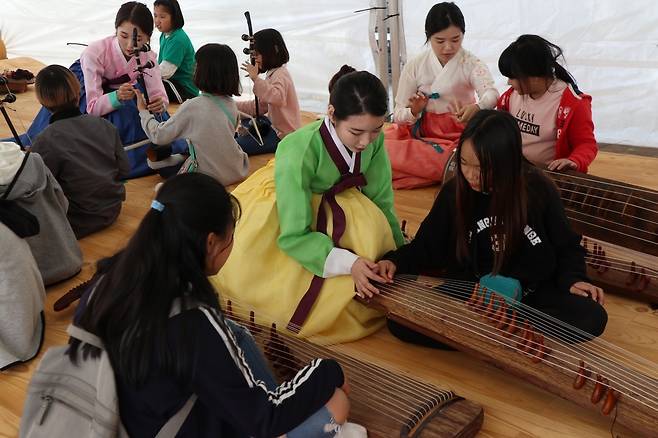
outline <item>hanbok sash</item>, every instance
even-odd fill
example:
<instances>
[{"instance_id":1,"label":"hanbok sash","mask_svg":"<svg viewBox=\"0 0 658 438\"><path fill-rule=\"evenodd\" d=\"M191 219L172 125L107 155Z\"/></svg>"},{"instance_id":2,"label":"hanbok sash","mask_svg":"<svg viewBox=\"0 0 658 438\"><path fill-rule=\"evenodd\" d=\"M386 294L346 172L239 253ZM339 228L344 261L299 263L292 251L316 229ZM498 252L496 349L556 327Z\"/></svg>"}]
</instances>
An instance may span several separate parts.
<instances>
[{"instance_id":1,"label":"hanbok sash","mask_svg":"<svg viewBox=\"0 0 658 438\"><path fill-rule=\"evenodd\" d=\"M329 189L323 195L319 207L316 224L316 231L327 234L327 215L324 207L326 203L331 210L333 223L331 237L335 247L339 247L339 242L346 229L346 218L344 212L336 200L336 195L352 187L361 187L367 184L365 177L360 170L361 153L357 153L353 172L351 173L348 165L341 155L325 123L320 125L320 134L329 155L341 174L340 179ZM288 324L287 329L295 333L299 333L311 310L313 305L317 299L324 281L323 277L315 275L312 280L310 285L300 301Z\"/></svg>"}]
</instances>

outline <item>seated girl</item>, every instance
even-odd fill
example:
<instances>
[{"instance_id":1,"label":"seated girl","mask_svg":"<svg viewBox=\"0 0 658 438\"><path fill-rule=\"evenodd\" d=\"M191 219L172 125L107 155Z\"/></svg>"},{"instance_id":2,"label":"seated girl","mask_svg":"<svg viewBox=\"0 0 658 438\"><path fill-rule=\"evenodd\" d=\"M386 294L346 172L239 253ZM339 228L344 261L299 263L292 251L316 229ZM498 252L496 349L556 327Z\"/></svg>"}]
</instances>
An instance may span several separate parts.
<instances>
[{"instance_id":1,"label":"seated girl","mask_svg":"<svg viewBox=\"0 0 658 438\"><path fill-rule=\"evenodd\" d=\"M434 5L427 14L425 25L425 34L431 48L415 57L406 64L400 77L393 116L394 125L385 131L385 142L393 170L393 185L395 189L419 187L441 182L445 166L448 161L466 122L480 109L492 109L499 97L487 65L462 47L465 30L464 18L460 9L453 2L442 2Z\"/></svg>"},{"instance_id":2,"label":"seated girl","mask_svg":"<svg viewBox=\"0 0 658 438\"><path fill-rule=\"evenodd\" d=\"M153 16L144 4L132 1L122 4L117 13L115 21L116 34L92 43L82 53L79 61L75 62L70 68L81 84L80 112L105 117L117 128L124 147L143 141L147 138L141 127L134 90L146 88L149 96L149 110L165 121L169 117L166 111L168 101L154 53L145 44L149 42L153 29ZM176 153L187 151L187 143L183 140L177 140L172 146L147 144L127 151L131 168L129 179L153 172L147 163L147 151L158 151L150 154L153 159L166 157L171 154L171 146ZM28 130L27 145L48 125L51 113L43 107ZM181 162L171 158L152 166L161 169L162 175L167 175L177 170ZM144 69L143 84L139 84L139 68ZM170 166L174 169L163 169Z\"/></svg>"},{"instance_id":3,"label":"seated girl","mask_svg":"<svg viewBox=\"0 0 658 438\"><path fill-rule=\"evenodd\" d=\"M79 111L80 83L69 69L58 65L51 65L41 70L36 77L35 88L37 99L51 114L50 123L32 144L31 151L39 153L44 162L60 185L69 203L67 216L73 230L78 239L111 225L119 215L122 203L125 199L125 189L121 180L129 176L130 166L117 131L111 123L99 117L88 114L84 115Z\"/></svg>"},{"instance_id":4,"label":"seated girl","mask_svg":"<svg viewBox=\"0 0 658 438\"><path fill-rule=\"evenodd\" d=\"M265 29L254 33L253 38L254 51L251 56L255 59L255 66L246 61L241 68L246 71L253 82L253 91L258 100L258 112L260 116L268 115L269 119L265 118L265 128L261 133L263 144L260 144L260 138L251 130L242 129L237 141L248 155L253 155L274 152L280 140L301 126L301 116L298 99L292 78L286 66L289 60L289 53L281 35L276 29ZM252 116L257 116L256 100L236 102L239 110ZM242 122L246 129L250 120L245 118ZM265 80L259 77L259 73L265 73Z\"/></svg>"},{"instance_id":5,"label":"seated girl","mask_svg":"<svg viewBox=\"0 0 658 438\"><path fill-rule=\"evenodd\" d=\"M11 366L31 359L37 355L42 343L44 331L44 313L45 291L41 276L29 246L23 238L39 233L37 220L23 209L6 200L0 200L0 248L6 251L0 259L0 372ZM11 254L7 253L10 248Z\"/></svg>"},{"instance_id":6,"label":"seated girl","mask_svg":"<svg viewBox=\"0 0 658 438\"><path fill-rule=\"evenodd\" d=\"M327 343L354 340L376 331L383 323L382 314L355 301L355 293L369 295L373 288L366 279L379 280L373 261L404 242L393 208L390 165L383 144L382 128L387 110L387 92L377 77L365 71L348 73L337 80L331 93L327 116L288 135L280 144L273 161L255 173L232 192L240 200L246 219L236 227L236 250L223 270L213 281L226 300L232 297L257 311L266 311L281 326L288 326L291 331L306 337L317 336Z\"/></svg>"},{"instance_id":7,"label":"seated girl","mask_svg":"<svg viewBox=\"0 0 658 438\"><path fill-rule=\"evenodd\" d=\"M557 188L542 172L526 161L522 154L521 136L515 119L507 113L491 110L480 110L468 123L460 139L456 154L458 166L456 176L444 184L431 210L422 223L414 240L395 251L386 254L378 264L379 273L392 282L394 273L421 273L428 270L444 269L448 278L478 282L489 274L508 287L496 289L502 293L522 290L522 296L516 298L528 305L594 336L603 332L607 322L603 291L589 282L585 267L585 250L580 245L580 237L570 229ZM393 333L405 340L425 342L425 337L414 333L391 321L389 327Z\"/></svg>"},{"instance_id":8,"label":"seated girl","mask_svg":"<svg viewBox=\"0 0 658 438\"><path fill-rule=\"evenodd\" d=\"M523 146L523 153L527 159L536 164L545 165L551 170L571 169L586 173L598 150L592 118L591 97L581 92L569 72L557 62L562 55L562 50L556 45L537 35L522 35L505 49L499 59L499 68L502 74L509 78L508 82L511 86L500 98L497 108L511 113L515 117L521 131Z\"/></svg>"},{"instance_id":9,"label":"seated girl","mask_svg":"<svg viewBox=\"0 0 658 438\"><path fill-rule=\"evenodd\" d=\"M38 267L45 285L49 285L68 278L79 272L82 266L82 255L75 236L67 217L68 201L60 186L38 153L23 152L17 144L10 142L0 142L0 199L13 201L37 218L40 227L38 234L26 238Z\"/></svg>"},{"instance_id":10,"label":"seated girl","mask_svg":"<svg viewBox=\"0 0 658 438\"><path fill-rule=\"evenodd\" d=\"M156 143L166 143L177 138L186 138L189 143L190 156L181 168L181 172L197 171L212 176L225 186L242 180L247 176L249 168L249 158L235 140L235 133L238 120L238 114L235 102L232 97L240 94L240 80L236 56L229 46L220 44L206 44L196 52L196 68L193 81L202 90L201 95L185 102L171 118L164 122L158 122L152 114L147 111L146 103L138 91L138 105L143 128L151 140Z\"/></svg>"},{"instance_id":11,"label":"seated girl","mask_svg":"<svg viewBox=\"0 0 658 438\"><path fill-rule=\"evenodd\" d=\"M191 41L183 29L184 19L178 0L155 0L154 5L154 18L155 26L160 32L158 61L164 85L170 102L182 103L188 99L198 96L199 90L193 81L195 52Z\"/></svg>"},{"instance_id":12,"label":"seated girl","mask_svg":"<svg viewBox=\"0 0 658 438\"><path fill-rule=\"evenodd\" d=\"M258 436L263 437L340 437L349 407L346 382L340 365L332 359L316 359L300 370L293 379L278 386L267 387L273 376L260 374L269 372L253 340L245 328L224 318L216 292L206 276L217 274L228 258L233 246L233 231L240 209L236 200L214 179L202 174L182 174L165 182L134 235L123 250L98 264L102 273L92 293L86 293L81 302L83 308L76 317L76 325L98 336L105 346L115 372L121 420L130 436L155 436L169 418L194 394L198 397L176 437ZM71 360L85 360L85 353L98 354L98 350L73 339L69 353Z\"/></svg>"}]
</instances>

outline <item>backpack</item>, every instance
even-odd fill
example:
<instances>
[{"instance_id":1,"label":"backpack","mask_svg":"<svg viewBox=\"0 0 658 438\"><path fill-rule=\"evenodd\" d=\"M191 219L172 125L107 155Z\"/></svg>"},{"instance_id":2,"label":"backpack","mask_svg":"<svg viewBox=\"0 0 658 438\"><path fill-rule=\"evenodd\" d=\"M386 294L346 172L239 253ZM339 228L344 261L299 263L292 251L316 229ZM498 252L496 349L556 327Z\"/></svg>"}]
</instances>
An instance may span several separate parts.
<instances>
[{"instance_id":1,"label":"backpack","mask_svg":"<svg viewBox=\"0 0 658 438\"><path fill-rule=\"evenodd\" d=\"M102 350L100 357L96 358L88 357L74 365L66 354L68 346L50 348L44 356L30 382L20 425L20 438L61 437L125 438L129 436L119 418L119 408L113 369L102 342L97 336L71 324L67 330L68 334L84 343L90 344ZM197 396L193 393L179 411L167 421L155 438L171 438L175 437L195 404Z\"/></svg>"}]
</instances>

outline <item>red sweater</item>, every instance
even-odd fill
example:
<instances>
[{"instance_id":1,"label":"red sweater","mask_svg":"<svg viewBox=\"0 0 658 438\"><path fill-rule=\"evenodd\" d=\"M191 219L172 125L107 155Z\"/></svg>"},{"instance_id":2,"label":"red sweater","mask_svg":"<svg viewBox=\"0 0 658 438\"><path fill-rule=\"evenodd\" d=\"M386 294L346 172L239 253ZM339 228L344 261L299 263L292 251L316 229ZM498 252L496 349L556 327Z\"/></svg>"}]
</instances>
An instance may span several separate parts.
<instances>
[{"instance_id":1,"label":"red sweater","mask_svg":"<svg viewBox=\"0 0 658 438\"><path fill-rule=\"evenodd\" d=\"M570 85L564 91L558 108L556 120L557 134L555 149L555 159L567 158L576 163L578 172L587 172L588 167L595 157L598 151L597 143L594 134L594 125L592 120L591 103L591 96L584 94L577 94ZM509 112L509 101L514 89L510 87L498 100L497 109Z\"/></svg>"}]
</instances>

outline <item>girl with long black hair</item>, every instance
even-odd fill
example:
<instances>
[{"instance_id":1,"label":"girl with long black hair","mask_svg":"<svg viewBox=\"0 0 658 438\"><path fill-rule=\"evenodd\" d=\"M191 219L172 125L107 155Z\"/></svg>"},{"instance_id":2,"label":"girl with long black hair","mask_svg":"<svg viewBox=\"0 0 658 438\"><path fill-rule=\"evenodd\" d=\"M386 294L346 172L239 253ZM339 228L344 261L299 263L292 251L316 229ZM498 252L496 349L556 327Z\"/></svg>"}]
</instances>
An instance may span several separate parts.
<instances>
[{"instance_id":1,"label":"girl with long black hair","mask_svg":"<svg viewBox=\"0 0 658 438\"><path fill-rule=\"evenodd\" d=\"M431 210L422 223L414 240L395 251L387 253L378 264L378 273L392 282L394 273L421 273L430 270L444 270L448 278L493 284L496 290L595 336L602 334L607 321L603 291L590 283L585 271L585 251L580 245L580 236L571 230L557 189L550 180L524 158L521 151L521 136L515 119L507 113L493 110L481 110L470 121L460 139L457 151L457 175L443 186ZM390 330L401 338L413 341L423 338L389 321Z\"/></svg>"},{"instance_id":2,"label":"girl with long black hair","mask_svg":"<svg viewBox=\"0 0 658 438\"><path fill-rule=\"evenodd\" d=\"M287 434L288 438L338 436L350 405L343 389L346 381L338 363L329 359L315 360L298 372L295 378L277 387L272 386L261 356L254 349L254 342L244 328L225 319L220 308L217 293L206 276L217 273L227 260L233 245L233 230L240 211L238 202L213 178L199 173L179 175L166 182L125 249L99 264L99 278L92 292L83 297L83 307L75 321L78 326L96 335L103 341L116 375L121 419L130 436L154 436L165 423L194 393L198 398L177 437L226 437L241 436L272 437ZM74 362L98 351L73 339L69 354ZM180 309L180 313L170 317L173 309Z\"/></svg>"}]
</instances>

